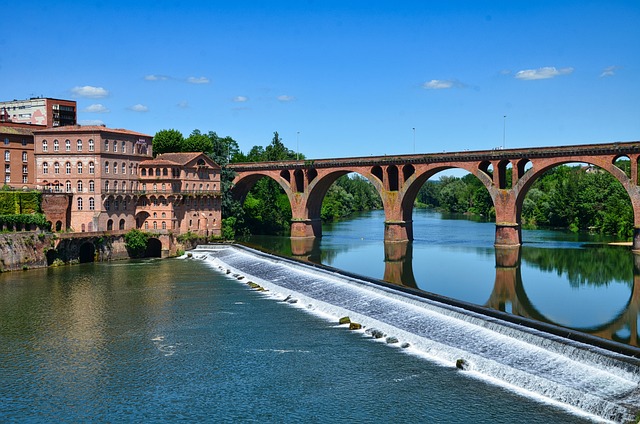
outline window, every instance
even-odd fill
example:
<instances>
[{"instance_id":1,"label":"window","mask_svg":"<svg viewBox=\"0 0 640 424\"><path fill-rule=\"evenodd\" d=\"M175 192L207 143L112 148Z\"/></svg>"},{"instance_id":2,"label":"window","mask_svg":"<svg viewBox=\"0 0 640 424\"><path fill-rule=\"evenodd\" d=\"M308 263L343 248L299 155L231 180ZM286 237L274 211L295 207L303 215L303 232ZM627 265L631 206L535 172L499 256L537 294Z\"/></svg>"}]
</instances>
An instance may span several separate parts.
<instances>
[{"instance_id":1,"label":"window","mask_svg":"<svg viewBox=\"0 0 640 424\"><path fill-rule=\"evenodd\" d=\"M95 182L92 180L90 180L89 183L89 192L95 192Z\"/></svg>"},{"instance_id":2,"label":"window","mask_svg":"<svg viewBox=\"0 0 640 424\"><path fill-rule=\"evenodd\" d=\"M119 191L118 190L118 185L117 181L114 181L113 186L114 193L115 192Z\"/></svg>"},{"instance_id":3,"label":"window","mask_svg":"<svg viewBox=\"0 0 640 424\"><path fill-rule=\"evenodd\" d=\"M142 176L146 176L147 175L147 171L146 168L142 168L141 173Z\"/></svg>"},{"instance_id":4,"label":"window","mask_svg":"<svg viewBox=\"0 0 640 424\"><path fill-rule=\"evenodd\" d=\"M83 208L83 201L81 197L80 196L77 200L77 210L81 211Z\"/></svg>"},{"instance_id":5,"label":"window","mask_svg":"<svg viewBox=\"0 0 640 424\"><path fill-rule=\"evenodd\" d=\"M29 183L28 182L28 177L27 175L23 175L22 182L25 184Z\"/></svg>"},{"instance_id":6,"label":"window","mask_svg":"<svg viewBox=\"0 0 640 424\"><path fill-rule=\"evenodd\" d=\"M126 182L124 181L122 181L121 186L121 190L122 192L126 192Z\"/></svg>"},{"instance_id":7,"label":"window","mask_svg":"<svg viewBox=\"0 0 640 424\"><path fill-rule=\"evenodd\" d=\"M65 150L66 152L70 152L71 150L71 144L70 140L66 139L68 140L65 140Z\"/></svg>"},{"instance_id":8,"label":"window","mask_svg":"<svg viewBox=\"0 0 640 424\"><path fill-rule=\"evenodd\" d=\"M60 166L58 162L55 162L54 165L54 172L55 174L59 174Z\"/></svg>"},{"instance_id":9,"label":"window","mask_svg":"<svg viewBox=\"0 0 640 424\"><path fill-rule=\"evenodd\" d=\"M113 143L113 152L117 152L118 150L118 142L114 140Z\"/></svg>"},{"instance_id":10,"label":"window","mask_svg":"<svg viewBox=\"0 0 640 424\"><path fill-rule=\"evenodd\" d=\"M43 140L42 143L42 148L43 152L47 152L48 150L48 144L47 140Z\"/></svg>"},{"instance_id":11,"label":"window","mask_svg":"<svg viewBox=\"0 0 640 424\"><path fill-rule=\"evenodd\" d=\"M47 162L43 162L43 166L42 164L43 170L43 174L48 174L48 164Z\"/></svg>"},{"instance_id":12,"label":"window","mask_svg":"<svg viewBox=\"0 0 640 424\"><path fill-rule=\"evenodd\" d=\"M157 214L155 211L153 214L153 218L156 219L157 218Z\"/></svg>"},{"instance_id":13,"label":"window","mask_svg":"<svg viewBox=\"0 0 640 424\"><path fill-rule=\"evenodd\" d=\"M91 139L88 141L89 145L89 151L94 151L94 141L95 140Z\"/></svg>"},{"instance_id":14,"label":"window","mask_svg":"<svg viewBox=\"0 0 640 424\"><path fill-rule=\"evenodd\" d=\"M59 142L58 140L54 140L54 152L58 152L59 150Z\"/></svg>"},{"instance_id":15,"label":"window","mask_svg":"<svg viewBox=\"0 0 640 424\"><path fill-rule=\"evenodd\" d=\"M126 164L127 163L123 162L121 168L121 170L122 174L126 175Z\"/></svg>"},{"instance_id":16,"label":"window","mask_svg":"<svg viewBox=\"0 0 640 424\"><path fill-rule=\"evenodd\" d=\"M161 216L163 217L161 218L166 218L166 213L164 212L162 212Z\"/></svg>"},{"instance_id":17,"label":"window","mask_svg":"<svg viewBox=\"0 0 640 424\"><path fill-rule=\"evenodd\" d=\"M5 177L5 183L10 183L10 174L6 174Z\"/></svg>"},{"instance_id":18,"label":"window","mask_svg":"<svg viewBox=\"0 0 640 424\"><path fill-rule=\"evenodd\" d=\"M5 161L10 161L10 151L6 150L4 155Z\"/></svg>"},{"instance_id":19,"label":"window","mask_svg":"<svg viewBox=\"0 0 640 424\"><path fill-rule=\"evenodd\" d=\"M163 176L168 176L168 170L167 168L163 168L162 172Z\"/></svg>"},{"instance_id":20,"label":"window","mask_svg":"<svg viewBox=\"0 0 640 424\"><path fill-rule=\"evenodd\" d=\"M117 162L114 162L113 165L113 173L115 174L119 173L118 172Z\"/></svg>"},{"instance_id":21,"label":"window","mask_svg":"<svg viewBox=\"0 0 640 424\"><path fill-rule=\"evenodd\" d=\"M104 145L104 151L107 152L109 151L109 141L107 140L105 140Z\"/></svg>"},{"instance_id":22,"label":"window","mask_svg":"<svg viewBox=\"0 0 640 424\"><path fill-rule=\"evenodd\" d=\"M71 174L71 164L70 162L66 162L65 165L65 170L66 174Z\"/></svg>"},{"instance_id":23,"label":"window","mask_svg":"<svg viewBox=\"0 0 640 424\"><path fill-rule=\"evenodd\" d=\"M109 181L105 181L104 186L105 193L106 192L110 191L109 190Z\"/></svg>"},{"instance_id":24,"label":"window","mask_svg":"<svg viewBox=\"0 0 640 424\"><path fill-rule=\"evenodd\" d=\"M28 172L28 167L27 165L23 165L22 170L23 170L23 174L27 174Z\"/></svg>"},{"instance_id":25,"label":"window","mask_svg":"<svg viewBox=\"0 0 640 424\"><path fill-rule=\"evenodd\" d=\"M81 139L78 139L77 142L77 151L80 152L81 152L83 147L83 143Z\"/></svg>"},{"instance_id":26,"label":"window","mask_svg":"<svg viewBox=\"0 0 640 424\"><path fill-rule=\"evenodd\" d=\"M109 161L105 162L104 167L105 174L108 174L109 172L109 162L107 162Z\"/></svg>"},{"instance_id":27,"label":"window","mask_svg":"<svg viewBox=\"0 0 640 424\"><path fill-rule=\"evenodd\" d=\"M77 162L77 172L78 174L82 174L83 170L83 166L81 161Z\"/></svg>"},{"instance_id":28,"label":"window","mask_svg":"<svg viewBox=\"0 0 640 424\"><path fill-rule=\"evenodd\" d=\"M95 167L94 162L89 162L89 172L90 174L94 174L95 172Z\"/></svg>"},{"instance_id":29,"label":"window","mask_svg":"<svg viewBox=\"0 0 640 424\"><path fill-rule=\"evenodd\" d=\"M121 147L122 147L121 149L122 153L126 153L126 145L125 141L122 141Z\"/></svg>"},{"instance_id":30,"label":"window","mask_svg":"<svg viewBox=\"0 0 640 424\"><path fill-rule=\"evenodd\" d=\"M9 138L5 137L4 142L5 145L9 145L10 141L9 143Z\"/></svg>"},{"instance_id":31,"label":"window","mask_svg":"<svg viewBox=\"0 0 640 424\"><path fill-rule=\"evenodd\" d=\"M162 229L165 230L166 230L166 222L163 221L162 224Z\"/></svg>"},{"instance_id":32,"label":"window","mask_svg":"<svg viewBox=\"0 0 640 424\"><path fill-rule=\"evenodd\" d=\"M110 210L110 200L108 199L107 200L106 199L104 203L105 205L105 210Z\"/></svg>"},{"instance_id":33,"label":"window","mask_svg":"<svg viewBox=\"0 0 640 424\"><path fill-rule=\"evenodd\" d=\"M27 152L22 152L22 162L27 162L28 160L28 156Z\"/></svg>"},{"instance_id":34,"label":"window","mask_svg":"<svg viewBox=\"0 0 640 424\"><path fill-rule=\"evenodd\" d=\"M21 141L22 146L26 146L27 144L27 140L23 138Z\"/></svg>"},{"instance_id":35,"label":"window","mask_svg":"<svg viewBox=\"0 0 640 424\"><path fill-rule=\"evenodd\" d=\"M71 192L71 181L66 181L65 186L66 193L67 192Z\"/></svg>"},{"instance_id":36,"label":"window","mask_svg":"<svg viewBox=\"0 0 640 424\"><path fill-rule=\"evenodd\" d=\"M148 229L149 227L148 222L145 221L144 226L145 229Z\"/></svg>"},{"instance_id":37,"label":"window","mask_svg":"<svg viewBox=\"0 0 640 424\"><path fill-rule=\"evenodd\" d=\"M157 223L155 220L153 223L153 229L157 229Z\"/></svg>"},{"instance_id":38,"label":"window","mask_svg":"<svg viewBox=\"0 0 640 424\"><path fill-rule=\"evenodd\" d=\"M77 191L80 193L84 192L83 191L83 183L80 179L77 183Z\"/></svg>"},{"instance_id":39,"label":"window","mask_svg":"<svg viewBox=\"0 0 640 424\"><path fill-rule=\"evenodd\" d=\"M89 200L89 210L95 210L95 201L93 197L90 197Z\"/></svg>"},{"instance_id":40,"label":"window","mask_svg":"<svg viewBox=\"0 0 640 424\"><path fill-rule=\"evenodd\" d=\"M119 203L117 199L115 200L114 201L114 210L117 210L115 211L119 210Z\"/></svg>"}]
</instances>

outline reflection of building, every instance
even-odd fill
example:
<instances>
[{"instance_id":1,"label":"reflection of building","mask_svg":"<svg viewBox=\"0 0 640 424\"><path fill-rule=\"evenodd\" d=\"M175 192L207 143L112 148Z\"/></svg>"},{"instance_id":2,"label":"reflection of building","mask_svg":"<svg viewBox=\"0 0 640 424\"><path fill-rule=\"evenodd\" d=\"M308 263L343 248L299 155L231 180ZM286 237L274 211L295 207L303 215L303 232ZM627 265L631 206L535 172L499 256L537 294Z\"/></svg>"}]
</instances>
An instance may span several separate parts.
<instances>
[{"instance_id":1,"label":"reflection of building","mask_svg":"<svg viewBox=\"0 0 640 424\"><path fill-rule=\"evenodd\" d=\"M25 100L16 100L0 102L0 122L5 122L20 123L38 125L44 125L48 127L55 127L76 124L77 116L76 101L47 98L32 98Z\"/></svg>"},{"instance_id":2,"label":"reflection of building","mask_svg":"<svg viewBox=\"0 0 640 424\"><path fill-rule=\"evenodd\" d=\"M110 129L103 126L74 126L43 129L34 132L36 178L35 186L45 192L64 194L70 198L69 216L64 219L60 218L61 208L45 213L52 218L56 213L56 219L52 223L55 230L69 230L85 232L123 230L138 228L153 230L171 230L178 232L192 231L203 235L220 234L220 168L203 153L184 153L166 154L152 159L152 136L122 129Z\"/></svg>"},{"instance_id":3,"label":"reflection of building","mask_svg":"<svg viewBox=\"0 0 640 424\"><path fill-rule=\"evenodd\" d=\"M28 125L11 124L0 122L0 138L2 145L2 168L0 172L0 186L8 185L14 188L31 188L35 177L34 167L33 144L33 127Z\"/></svg>"}]
</instances>

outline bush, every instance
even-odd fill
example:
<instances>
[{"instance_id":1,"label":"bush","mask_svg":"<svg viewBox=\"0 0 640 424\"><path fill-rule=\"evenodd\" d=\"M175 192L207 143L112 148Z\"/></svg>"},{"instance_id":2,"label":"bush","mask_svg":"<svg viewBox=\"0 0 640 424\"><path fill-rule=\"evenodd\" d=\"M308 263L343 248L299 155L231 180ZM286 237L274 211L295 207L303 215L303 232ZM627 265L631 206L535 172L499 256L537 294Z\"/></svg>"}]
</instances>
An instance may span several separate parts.
<instances>
[{"instance_id":1,"label":"bush","mask_svg":"<svg viewBox=\"0 0 640 424\"><path fill-rule=\"evenodd\" d=\"M147 248L149 236L148 234L136 229L133 229L125 234L125 244L130 256L133 257L139 257L143 256Z\"/></svg>"}]
</instances>

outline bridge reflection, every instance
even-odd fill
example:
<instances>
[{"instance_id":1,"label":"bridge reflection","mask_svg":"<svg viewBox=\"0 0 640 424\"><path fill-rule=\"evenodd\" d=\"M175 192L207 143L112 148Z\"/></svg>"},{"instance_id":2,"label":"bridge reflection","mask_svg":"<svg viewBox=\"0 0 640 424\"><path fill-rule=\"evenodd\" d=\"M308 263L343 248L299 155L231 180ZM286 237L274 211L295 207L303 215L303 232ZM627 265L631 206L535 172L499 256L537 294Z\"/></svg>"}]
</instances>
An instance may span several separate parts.
<instances>
[{"instance_id":1,"label":"bridge reflection","mask_svg":"<svg viewBox=\"0 0 640 424\"><path fill-rule=\"evenodd\" d=\"M482 306L519 316L562 327L570 328L554 322L539 311L526 293L521 274L522 250L519 246L495 248L495 280L490 296ZM613 265L617 272L616 278L626 280L630 274L630 269L620 270L620 266L632 267L633 281L625 308L609 321L586 328L571 328L590 335L623 343L640 348L639 322L640 318L640 255L635 254L633 264L627 261ZM413 267L413 242L407 242L385 243L385 269L383 279L389 283L414 289L419 289L414 276ZM318 238L291 238L291 251L295 257L317 263L323 263ZM541 261L540 268L567 271L562 259L552 250L548 257L530 259ZM560 262L550 265L545 262L550 259ZM605 279L595 284L606 284L609 280ZM534 252L534 256L541 256L539 252Z\"/></svg>"}]
</instances>

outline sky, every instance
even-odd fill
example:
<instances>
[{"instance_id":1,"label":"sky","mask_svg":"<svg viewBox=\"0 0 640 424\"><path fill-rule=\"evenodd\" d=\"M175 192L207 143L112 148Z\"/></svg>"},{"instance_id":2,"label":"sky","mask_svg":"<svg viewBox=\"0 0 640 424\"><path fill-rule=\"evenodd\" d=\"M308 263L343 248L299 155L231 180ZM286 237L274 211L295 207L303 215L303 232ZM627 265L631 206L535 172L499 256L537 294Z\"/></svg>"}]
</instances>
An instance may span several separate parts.
<instances>
[{"instance_id":1,"label":"sky","mask_svg":"<svg viewBox=\"0 0 640 424\"><path fill-rule=\"evenodd\" d=\"M195 129L233 138L245 154L255 145L268 146L276 130L287 147L310 158L346 157L551 146L640 140L640 1L539 0L485 1L274 0L200 1L9 1L2 9L4 17L0 33L0 100L24 99L37 96L77 100L79 123L127 129L151 135L163 129L177 129L187 136Z\"/></svg>"}]
</instances>

